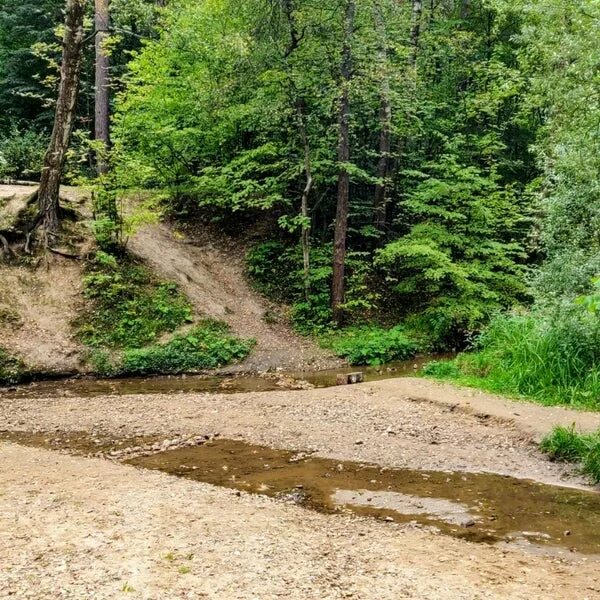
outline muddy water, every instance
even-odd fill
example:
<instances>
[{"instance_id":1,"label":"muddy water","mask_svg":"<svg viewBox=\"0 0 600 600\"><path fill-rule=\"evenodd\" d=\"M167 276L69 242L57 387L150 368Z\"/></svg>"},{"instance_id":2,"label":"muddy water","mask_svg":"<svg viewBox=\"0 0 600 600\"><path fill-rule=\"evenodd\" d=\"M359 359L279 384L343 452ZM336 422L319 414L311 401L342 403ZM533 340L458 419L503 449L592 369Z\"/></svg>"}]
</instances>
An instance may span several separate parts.
<instances>
[{"instance_id":1,"label":"muddy water","mask_svg":"<svg viewBox=\"0 0 600 600\"><path fill-rule=\"evenodd\" d=\"M515 544L532 548L553 548L560 552L574 551L587 554L600 554L600 494L592 492L546 485L497 475L384 469L371 465L322 459L299 452L281 451L237 441L216 440L200 446L183 448L131 459L130 464L216 485L280 498L327 513L345 512L403 523L412 521L437 528L447 534L472 541L494 544Z\"/></svg>"},{"instance_id":2,"label":"muddy water","mask_svg":"<svg viewBox=\"0 0 600 600\"><path fill-rule=\"evenodd\" d=\"M413 376L428 362L448 358L452 355L432 355L434 356L419 357L408 361L392 363L378 367L344 367L334 370L326 371L268 374L264 376L250 375L242 375L233 377L193 375L165 376L156 376L141 378L103 379L88 378L41 381L11 388L0 388L0 398L44 398L60 396L87 397L114 395L145 394L202 393L227 393L260 392L295 388L295 382L305 381L317 387L327 387L336 385L336 375L360 371L364 373L365 381L374 381L398 377Z\"/></svg>"}]
</instances>

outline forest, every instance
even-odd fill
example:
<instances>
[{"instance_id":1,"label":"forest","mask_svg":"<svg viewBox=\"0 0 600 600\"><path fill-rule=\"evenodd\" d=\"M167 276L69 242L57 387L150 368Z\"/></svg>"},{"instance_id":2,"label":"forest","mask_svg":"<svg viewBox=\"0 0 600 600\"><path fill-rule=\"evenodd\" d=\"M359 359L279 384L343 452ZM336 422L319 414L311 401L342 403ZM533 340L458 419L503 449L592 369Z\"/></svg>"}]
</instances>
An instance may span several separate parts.
<instances>
[{"instance_id":1,"label":"forest","mask_svg":"<svg viewBox=\"0 0 600 600\"><path fill-rule=\"evenodd\" d=\"M600 600L600 0L0 0L0 598L114 600L552 600Z\"/></svg>"},{"instance_id":2,"label":"forest","mask_svg":"<svg viewBox=\"0 0 600 600\"><path fill-rule=\"evenodd\" d=\"M87 292L109 311L130 313L146 302L181 324L185 311L173 297L161 305L152 293L115 304L123 289L144 276L128 263L126 241L137 210L181 223L201 223L240 239L251 284L272 301L285 305L294 328L356 364L379 364L425 352L464 351L455 361L429 364L428 375L544 401L597 408L600 397L600 190L598 117L599 5L595 0L411 0L250 0L242 5L226 0L120 0L88 2L76 0L3 0L0 11L0 175L7 181L42 181L28 225L2 233L6 260L23 260L35 247L68 246L73 231L62 222L57 181L94 190L93 229L97 248L86 277ZM128 198L142 191L152 200L135 209L126 207ZM84 326L82 335L98 346L93 323Z\"/></svg>"}]
</instances>

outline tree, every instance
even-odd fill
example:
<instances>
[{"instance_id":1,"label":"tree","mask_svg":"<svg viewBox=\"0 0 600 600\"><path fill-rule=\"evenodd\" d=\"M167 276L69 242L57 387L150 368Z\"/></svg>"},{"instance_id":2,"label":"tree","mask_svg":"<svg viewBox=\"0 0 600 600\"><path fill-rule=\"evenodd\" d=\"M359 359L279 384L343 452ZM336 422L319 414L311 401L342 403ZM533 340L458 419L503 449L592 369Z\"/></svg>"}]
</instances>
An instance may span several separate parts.
<instances>
[{"instance_id":1,"label":"tree","mask_svg":"<svg viewBox=\"0 0 600 600\"><path fill-rule=\"evenodd\" d=\"M95 139L98 144L96 151L96 169L99 176L108 172L108 163L106 154L110 146L109 121L109 104L110 100L109 91L109 72L110 62L106 43L109 33L110 18L109 7L109 0L95 0L95 55L96 59L95 66Z\"/></svg>"},{"instance_id":2,"label":"tree","mask_svg":"<svg viewBox=\"0 0 600 600\"><path fill-rule=\"evenodd\" d=\"M60 82L53 129L50 142L44 160L44 164L37 196L39 212L35 224L41 229L43 242L46 247L59 232L59 190L67 152L74 125L84 38L84 24L85 0L67 0L65 11L65 26L62 45L63 46Z\"/></svg>"},{"instance_id":3,"label":"tree","mask_svg":"<svg viewBox=\"0 0 600 600\"><path fill-rule=\"evenodd\" d=\"M345 275L346 243L348 224L350 177L348 166L350 159L350 88L352 77L352 39L354 27L355 11L355 0L346 0L344 20L344 31L341 67L341 96L339 107L338 183L336 218L335 225L332 293L332 306L334 322L341 324L343 320L343 306L345 295Z\"/></svg>"},{"instance_id":4,"label":"tree","mask_svg":"<svg viewBox=\"0 0 600 600\"><path fill-rule=\"evenodd\" d=\"M385 228L386 220L388 186L392 137L392 106L390 97L389 66L388 62L387 35L384 17L382 10L381 2L377 0L374 5L374 18L379 38L379 46L378 57L382 79L380 95L379 124L380 129L379 136L379 159L377 169L377 175L378 181L376 185L374 199L374 225L381 232Z\"/></svg>"}]
</instances>

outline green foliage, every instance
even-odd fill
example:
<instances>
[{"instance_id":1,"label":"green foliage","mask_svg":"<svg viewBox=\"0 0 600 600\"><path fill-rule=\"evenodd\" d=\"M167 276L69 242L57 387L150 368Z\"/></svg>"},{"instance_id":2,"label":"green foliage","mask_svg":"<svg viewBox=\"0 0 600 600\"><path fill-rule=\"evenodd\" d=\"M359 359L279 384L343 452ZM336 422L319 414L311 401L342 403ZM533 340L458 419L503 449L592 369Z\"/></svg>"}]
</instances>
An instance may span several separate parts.
<instances>
[{"instance_id":1,"label":"green foliage","mask_svg":"<svg viewBox=\"0 0 600 600\"><path fill-rule=\"evenodd\" d=\"M30 129L22 131L14 127L4 136L0 136L0 178L21 179L39 179L47 143L45 136Z\"/></svg>"},{"instance_id":2,"label":"green foliage","mask_svg":"<svg viewBox=\"0 0 600 600\"><path fill-rule=\"evenodd\" d=\"M26 373L26 368L22 361L12 355L4 348L0 347L0 385L9 385L19 383Z\"/></svg>"},{"instance_id":3,"label":"green foliage","mask_svg":"<svg viewBox=\"0 0 600 600\"><path fill-rule=\"evenodd\" d=\"M323 336L320 341L325 347L330 348L339 356L346 359L353 365L379 365L397 360L405 360L415 355L419 348L419 344L412 339L402 327L395 327L391 329L385 329L378 327L361 327L349 328Z\"/></svg>"},{"instance_id":4,"label":"green foliage","mask_svg":"<svg viewBox=\"0 0 600 600\"><path fill-rule=\"evenodd\" d=\"M581 460L585 454L594 436L590 435L584 435L577 433L574 425L570 427L555 426L551 433L544 437L540 444L540 448L543 452L547 453L552 460L570 462L575 462Z\"/></svg>"},{"instance_id":5,"label":"green foliage","mask_svg":"<svg viewBox=\"0 0 600 600\"><path fill-rule=\"evenodd\" d=\"M310 250L309 299L305 297L303 262L302 250L299 245L288 246L282 242L272 240L253 247L246 257L247 272L259 291L275 301L291 304L291 318L296 329L303 334L317 333L329 330L332 326L332 313L330 305L330 291L332 276L331 260L333 253L333 244L313 245ZM377 307L379 296L370 284L372 272L369 253L349 251L347 257L347 288L344 309L349 319L356 321L365 321Z\"/></svg>"},{"instance_id":6,"label":"green foliage","mask_svg":"<svg viewBox=\"0 0 600 600\"><path fill-rule=\"evenodd\" d=\"M576 306L560 311L551 316L538 313L522 316L516 315L500 316L493 320L477 342L477 352L459 356L452 367L438 367L434 364L427 367L424 373L436 377L453 379L465 384L484 388L491 391L530 398L546 404L564 404L600 410L600 322L596 314L591 314Z\"/></svg>"},{"instance_id":7,"label":"green foliage","mask_svg":"<svg viewBox=\"0 0 600 600\"><path fill-rule=\"evenodd\" d=\"M596 484L600 483L600 432L585 434L578 433L574 426L567 428L558 425L541 442L540 449L549 455L551 460L580 463L582 472L588 475L592 483Z\"/></svg>"},{"instance_id":8,"label":"green foliage","mask_svg":"<svg viewBox=\"0 0 600 600\"><path fill-rule=\"evenodd\" d=\"M156 344L141 348L127 348L112 359L106 351L95 351L90 357L90 361L96 373L105 376L130 376L162 373L167 374L183 373L216 368L244 359L248 355L255 343L253 340L240 340L230 335L226 324L213 321L203 321L185 334L176 336L165 344Z\"/></svg>"},{"instance_id":9,"label":"green foliage","mask_svg":"<svg viewBox=\"0 0 600 600\"><path fill-rule=\"evenodd\" d=\"M472 167L464 167L448 157L430 167L435 176L426 176L424 172L415 174L420 180L404 205L420 220L405 236L388 244L377 253L375 264L384 270L386 279L404 308L422 314L422 322L435 339L446 343L467 336L487 322L493 313L513 305L524 296L523 269L517 262L525 257L522 247L518 243L505 241L515 234L520 218L513 195L498 185L497 177Z\"/></svg>"},{"instance_id":10,"label":"green foliage","mask_svg":"<svg viewBox=\"0 0 600 600\"><path fill-rule=\"evenodd\" d=\"M248 355L254 344L253 340L240 340L228 334L228 329L226 325L219 323L205 321L185 335L177 336L166 344L153 346L146 348L126 350L123 355L121 369L123 373L138 375L153 373L178 373L217 368L243 359Z\"/></svg>"},{"instance_id":11,"label":"green foliage","mask_svg":"<svg viewBox=\"0 0 600 600\"><path fill-rule=\"evenodd\" d=\"M120 260L114 256L99 250L84 279L84 295L91 304L79 324L79 337L85 343L93 347L126 348L137 348L155 341L161 333L173 331L185 323L192 321L192 311L187 299L181 294L175 284L157 281L144 266L136 263L127 257Z\"/></svg>"}]
</instances>

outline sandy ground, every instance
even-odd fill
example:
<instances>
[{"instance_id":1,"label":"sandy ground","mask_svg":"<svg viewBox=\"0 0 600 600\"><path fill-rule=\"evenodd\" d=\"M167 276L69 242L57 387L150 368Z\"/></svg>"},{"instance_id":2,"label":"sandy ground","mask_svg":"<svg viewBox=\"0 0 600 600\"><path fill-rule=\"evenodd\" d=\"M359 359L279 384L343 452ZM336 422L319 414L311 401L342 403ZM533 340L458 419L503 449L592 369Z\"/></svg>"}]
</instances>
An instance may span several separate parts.
<instances>
[{"instance_id":1,"label":"sandy ground","mask_svg":"<svg viewBox=\"0 0 600 600\"><path fill-rule=\"evenodd\" d=\"M296 506L97 459L76 457L0 442L0 598L71 599L265 599L278 598L326 600L331 598L386 599L600 599L598 562L591 558L552 558L453 539L416 527L340 515L321 515ZM434 383L399 379L349 387L230 395L190 395L0 400L0 428L9 430L84 431L110 432L117 437L145 433L165 435L215 433L284 448L316 450L319 455L402 467L495 471L554 483L581 484L537 453L526 422L537 417L517 404L519 415L493 415L506 409L491 397L463 395L463 391ZM473 402L487 402L487 412L472 407Z\"/></svg>"},{"instance_id":2,"label":"sandy ground","mask_svg":"<svg viewBox=\"0 0 600 600\"><path fill-rule=\"evenodd\" d=\"M23 358L29 367L42 372L74 372L80 368L80 360L83 349L73 335L72 323L82 302L81 294L83 264L51 254L41 260L32 260L31 267L0 265L0 346ZM0 199L10 198L17 201L33 193L35 186L0 184ZM61 197L82 208L86 200L85 192L76 188L62 186Z\"/></svg>"},{"instance_id":3,"label":"sandy ground","mask_svg":"<svg viewBox=\"0 0 600 600\"><path fill-rule=\"evenodd\" d=\"M205 485L92 459L75 458L3 443L0 447L0 477L3 483L0 504L0 598L11 598L107 600L117 598L156 599L276 599L319 600L349 598L380 600L415 599L579 599L600 597L596 562L567 563L463 542L411 528L341 516L325 516L261 497L242 495Z\"/></svg>"},{"instance_id":4,"label":"sandy ground","mask_svg":"<svg viewBox=\"0 0 600 600\"><path fill-rule=\"evenodd\" d=\"M256 339L257 346L248 359L236 368L228 368L229 371L262 371L278 369L295 370L308 369L317 370L331 367L341 363L309 340L297 335L276 316L278 308L270 304L250 287L244 276L244 249L227 247L222 240L203 232L204 238L191 240L165 224L144 226L129 242L129 248L151 266L153 270L166 278L177 282L188 296L199 313L209 317L227 322L238 336ZM269 314L276 322L267 323Z\"/></svg>"}]
</instances>

